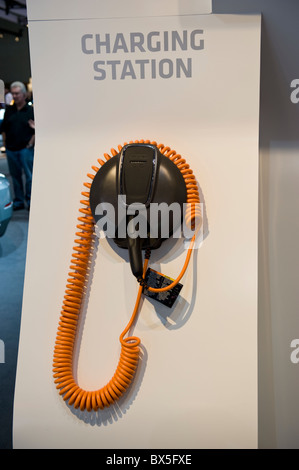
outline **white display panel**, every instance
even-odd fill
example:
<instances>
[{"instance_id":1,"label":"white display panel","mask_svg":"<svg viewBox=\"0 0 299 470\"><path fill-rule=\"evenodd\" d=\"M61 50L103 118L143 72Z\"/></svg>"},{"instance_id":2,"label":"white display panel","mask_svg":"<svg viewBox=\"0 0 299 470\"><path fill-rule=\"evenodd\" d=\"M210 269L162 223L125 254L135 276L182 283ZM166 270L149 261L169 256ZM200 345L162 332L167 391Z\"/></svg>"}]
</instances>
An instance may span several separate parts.
<instances>
[{"instance_id":1,"label":"white display panel","mask_svg":"<svg viewBox=\"0 0 299 470\"><path fill-rule=\"evenodd\" d=\"M260 16L187 15L183 16L43 21L31 21L30 38L37 139L32 200L14 410L14 448L244 448L257 446L257 223L258 201L258 138ZM89 170L105 152L131 139L149 139L169 145L186 158L197 177L205 209L204 242L195 253L183 282L184 286L180 300L171 311L144 299L134 333L141 338L143 357L135 380L129 392L115 406L96 413L81 412L68 407L56 391L52 376L52 355L72 250L81 192ZM119 356L118 338L130 318L137 291L136 282L130 272L127 255L105 240L99 246L94 266L91 288L83 314L78 372L79 384L86 389L100 388L109 381L114 372ZM172 277L178 275L186 254L179 244L175 247L167 242L160 252L153 252L152 267ZM145 46L152 32L162 43L132 52L130 44L126 53L124 43L136 32L143 34ZM173 31L187 40L186 47L172 51L164 38ZM103 44L99 50L98 38L99 33L109 35L110 53Z\"/></svg>"}]
</instances>

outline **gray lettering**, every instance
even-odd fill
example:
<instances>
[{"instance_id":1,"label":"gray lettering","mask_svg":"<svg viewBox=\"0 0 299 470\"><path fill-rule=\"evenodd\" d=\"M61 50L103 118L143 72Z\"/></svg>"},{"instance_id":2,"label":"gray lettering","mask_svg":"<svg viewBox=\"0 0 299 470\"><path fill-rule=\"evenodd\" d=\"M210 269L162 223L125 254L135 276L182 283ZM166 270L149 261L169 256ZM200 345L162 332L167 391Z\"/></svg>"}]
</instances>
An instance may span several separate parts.
<instances>
[{"instance_id":1,"label":"gray lettering","mask_svg":"<svg viewBox=\"0 0 299 470\"><path fill-rule=\"evenodd\" d=\"M117 76L116 75L116 65L119 65L121 62L117 60L112 60L114 61L107 61L107 65L111 65L112 75L112 79L115 80L116 80Z\"/></svg>"},{"instance_id":2,"label":"gray lettering","mask_svg":"<svg viewBox=\"0 0 299 470\"><path fill-rule=\"evenodd\" d=\"M114 44L113 51L111 52L115 53L119 51L119 50L123 50L124 52L128 52L128 49L125 40L124 36L122 33L118 33L116 36L115 42Z\"/></svg>"},{"instance_id":3,"label":"gray lettering","mask_svg":"<svg viewBox=\"0 0 299 470\"><path fill-rule=\"evenodd\" d=\"M130 34L130 38L131 52L135 52L136 48L138 48L140 52L145 52L145 50L143 46L144 42L144 37L143 33L135 32L131 33Z\"/></svg>"},{"instance_id":4,"label":"gray lettering","mask_svg":"<svg viewBox=\"0 0 299 470\"><path fill-rule=\"evenodd\" d=\"M159 63L159 74L161 78L169 78L173 76L173 62L169 59L162 59ZM166 67L163 66L167 63ZM168 72L167 69L167 64L168 66Z\"/></svg>"},{"instance_id":5,"label":"gray lettering","mask_svg":"<svg viewBox=\"0 0 299 470\"><path fill-rule=\"evenodd\" d=\"M202 39L200 39L199 43L196 43L196 37L197 35L201 35L203 34L203 30L193 30L191 33L190 40L191 48L195 50L199 50L204 49L204 40Z\"/></svg>"},{"instance_id":6,"label":"gray lettering","mask_svg":"<svg viewBox=\"0 0 299 470\"><path fill-rule=\"evenodd\" d=\"M121 80L123 80L126 76L130 76L132 79L136 79L136 75L131 61L129 60L125 60L121 76Z\"/></svg>"},{"instance_id":7,"label":"gray lettering","mask_svg":"<svg viewBox=\"0 0 299 470\"><path fill-rule=\"evenodd\" d=\"M135 63L139 65L140 65L140 78L143 79L145 78L145 64L148 64L149 62L148 58L143 60L136 60Z\"/></svg>"},{"instance_id":8,"label":"gray lettering","mask_svg":"<svg viewBox=\"0 0 299 470\"><path fill-rule=\"evenodd\" d=\"M160 33L157 31L152 31L154 32L150 32L147 37L147 44L148 50L152 52L156 52L161 50L161 43L160 41L156 41L155 45L153 45L152 38L155 36L160 36Z\"/></svg>"},{"instance_id":9,"label":"gray lettering","mask_svg":"<svg viewBox=\"0 0 299 470\"><path fill-rule=\"evenodd\" d=\"M156 60L152 59L151 61L151 65L152 79L156 79Z\"/></svg>"},{"instance_id":10,"label":"gray lettering","mask_svg":"<svg viewBox=\"0 0 299 470\"><path fill-rule=\"evenodd\" d=\"M101 53L101 46L103 46L106 48L106 52L109 53L110 53L110 36L109 34L105 34L105 40L103 41L100 40L100 34L96 34L95 36L96 42L96 51L97 53Z\"/></svg>"},{"instance_id":11,"label":"gray lettering","mask_svg":"<svg viewBox=\"0 0 299 470\"><path fill-rule=\"evenodd\" d=\"M172 31L172 51L176 51L177 49L176 45L179 44L181 50L187 50L187 30L184 30L183 33L183 37L182 39L177 31Z\"/></svg>"},{"instance_id":12,"label":"gray lettering","mask_svg":"<svg viewBox=\"0 0 299 470\"><path fill-rule=\"evenodd\" d=\"M81 46L83 53L88 54L93 54L94 52L94 50L92 49L87 49L86 44L87 39L92 39L93 37L93 35L91 34L86 34L82 36L81 41Z\"/></svg>"},{"instance_id":13,"label":"gray lettering","mask_svg":"<svg viewBox=\"0 0 299 470\"><path fill-rule=\"evenodd\" d=\"M103 34L84 34L81 38L81 50L85 54L115 53L122 51L126 53L144 52L148 51L153 52L168 51L170 50L175 51L179 50L186 51L190 47L194 50L199 50L204 49L203 29L195 29L189 33L187 30L179 31L175 30L170 32L168 31L150 31L145 37L143 33L139 32L131 32L128 38L122 33L116 33L113 44L113 48L111 52L112 44L112 39L109 33Z\"/></svg>"},{"instance_id":14,"label":"gray lettering","mask_svg":"<svg viewBox=\"0 0 299 470\"><path fill-rule=\"evenodd\" d=\"M164 31L164 51L168 51L169 50L168 37L168 31Z\"/></svg>"},{"instance_id":15,"label":"gray lettering","mask_svg":"<svg viewBox=\"0 0 299 470\"><path fill-rule=\"evenodd\" d=\"M186 66L183 60L184 59L178 58L176 61L176 76L177 78L181 78L181 71L183 71L184 75L188 78L192 77L192 62L191 58L187 58L187 68Z\"/></svg>"},{"instance_id":16,"label":"gray lettering","mask_svg":"<svg viewBox=\"0 0 299 470\"><path fill-rule=\"evenodd\" d=\"M101 65L105 65L105 61L95 61L94 64L94 68L95 72L96 72L101 74L98 76L95 75L94 78L96 80L104 80L106 77L106 71L104 69L100 68Z\"/></svg>"}]
</instances>

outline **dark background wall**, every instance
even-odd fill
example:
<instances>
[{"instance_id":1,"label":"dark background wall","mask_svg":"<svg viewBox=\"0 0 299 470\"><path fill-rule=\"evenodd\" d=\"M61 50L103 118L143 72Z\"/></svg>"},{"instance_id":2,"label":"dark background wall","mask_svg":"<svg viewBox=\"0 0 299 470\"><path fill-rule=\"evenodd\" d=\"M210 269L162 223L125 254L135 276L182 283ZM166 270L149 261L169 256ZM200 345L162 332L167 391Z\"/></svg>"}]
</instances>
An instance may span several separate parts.
<instances>
[{"instance_id":1,"label":"dark background wall","mask_svg":"<svg viewBox=\"0 0 299 470\"><path fill-rule=\"evenodd\" d=\"M213 13L234 14L262 13L261 77L261 89L260 142L261 146L267 146L271 140L298 140L299 106L294 106L290 99L290 83L295 78L299 78L299 62L298 58L299 48L299 0L213 0Z\"/></svg>"},{"instance_id":2,"label":"dark background wall","mask_svg":"<svg viewBox=\"0 0 299 470\"><path fill-rule=\"evenodd\" d=\"M30 59L28 39L28 29L26 26L22 27L6 21L0 18L0 78L6 83L10 83L16 80L19 80L27 84L31 76ZM20 35L18 42L14 38L19 35Z\"/></svg>"}]
</instances>

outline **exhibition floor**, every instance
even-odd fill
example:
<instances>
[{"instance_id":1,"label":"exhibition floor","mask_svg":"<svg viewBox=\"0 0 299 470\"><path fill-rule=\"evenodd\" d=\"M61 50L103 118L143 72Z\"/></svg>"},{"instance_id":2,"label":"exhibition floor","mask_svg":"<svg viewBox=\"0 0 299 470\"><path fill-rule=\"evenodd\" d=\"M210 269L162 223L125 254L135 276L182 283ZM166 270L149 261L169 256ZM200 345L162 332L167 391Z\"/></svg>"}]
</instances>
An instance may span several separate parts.
<instances>
[{"instance_id":1,"label":"exhibition floor","mask_svg":"<svg viewBox=\"0 0 299 470\"><path fill-rule=\"evenodd\" d=\"M8 449L12 448L12 434L13 404L18 348L22 303L23 288L26 254L29 212L25 209L23 210L15 211L3 237L0 238L0 339L4 347L5 354L4 361L0 362L0 449ZM6 175L9 180L10 180L5 154L0 154L0 172Z\"/></svg>"}]
</instances>

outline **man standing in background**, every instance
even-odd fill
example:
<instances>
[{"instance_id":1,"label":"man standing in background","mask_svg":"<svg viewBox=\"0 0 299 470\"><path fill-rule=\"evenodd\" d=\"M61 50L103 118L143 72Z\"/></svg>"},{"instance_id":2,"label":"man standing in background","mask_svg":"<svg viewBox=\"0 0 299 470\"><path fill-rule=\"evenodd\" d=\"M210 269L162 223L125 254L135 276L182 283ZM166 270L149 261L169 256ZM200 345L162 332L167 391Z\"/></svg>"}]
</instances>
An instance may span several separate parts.
<instances>
[{"instance_id":1,"label":"man standing in background","mask_svg":"<svg viewBox=\"0 0 299 470\"><path fill-rule=\"evenodd\" d=\"M6 107L1 129L3 138L3 144L6 148L6 153L9 170L12 179L14 192L14 210L24 209L26 203L28 210L30 209L31 189L34 152L35 135L34 126L34 114L33 107L26 102L27 92L25 85L21 82L13 82L10 88L13 100L13 104ZM25 190L24 192L22 174L23 170L25 177Z\"/></svg>"}]
</instances>

